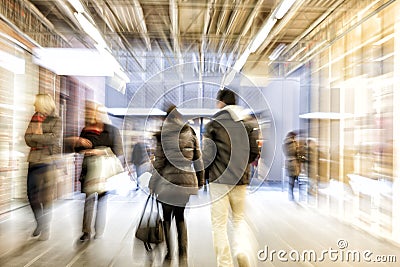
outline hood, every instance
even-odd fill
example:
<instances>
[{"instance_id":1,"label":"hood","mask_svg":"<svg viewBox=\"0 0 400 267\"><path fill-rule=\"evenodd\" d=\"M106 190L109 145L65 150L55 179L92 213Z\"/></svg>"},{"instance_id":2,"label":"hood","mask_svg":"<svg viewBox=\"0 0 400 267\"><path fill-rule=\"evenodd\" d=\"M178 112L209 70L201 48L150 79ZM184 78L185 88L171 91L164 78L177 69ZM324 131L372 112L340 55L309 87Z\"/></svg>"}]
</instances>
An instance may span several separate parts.
<instances>
[{"instance_id":1,"label":"hood","mask_svg":"<svg viewBox=\"0 0 400 267\"><path fill-rule=\"evenodd\" d=\"M217 113L216 115L220 115L220 113L224 112L228 112L234 121L242 121L250 117L250 116L246 110L242 107L237 105L227 105L218 112Z\"/></svg>"}]
</instances>

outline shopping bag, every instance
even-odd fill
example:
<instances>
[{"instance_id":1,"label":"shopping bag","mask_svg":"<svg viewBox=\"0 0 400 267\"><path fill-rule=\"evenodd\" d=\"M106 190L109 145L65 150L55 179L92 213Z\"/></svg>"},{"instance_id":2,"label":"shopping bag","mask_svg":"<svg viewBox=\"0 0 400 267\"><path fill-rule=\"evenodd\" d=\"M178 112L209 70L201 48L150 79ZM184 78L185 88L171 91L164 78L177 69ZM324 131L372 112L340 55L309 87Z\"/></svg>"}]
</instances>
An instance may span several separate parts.
<instances>
[{"instance_id":1,"label":"shopping bag","mask_svg":"<svg viewBox=\"0 0 400 267\"><path fill-rule=\"evenodd\" d=\"M144 242L145 247L147 251L152 250L151 244L158 244L163 242L164 240L163 223L162 214L161 214L159 204L154 194L149 194L144 206L137 229L135 235L135 237Z\"/></svg>"},{"instance_id":2,"label":"shopping bag","mask_svg":"<svg viewBox=\"0 0 400 267\"><path fill-rule=\"evenodd\" d=\"M86 166L87 171L84 177L83 185L84 193L91 194L95 192L102 193L106 191L106 183L107 179L118 174L123 172L124 170L121 162L112 151L109 147L101 149L104 149L105 154L100 156L92 156L84 158L84 163Z\"/></svg>"}]
</instances>

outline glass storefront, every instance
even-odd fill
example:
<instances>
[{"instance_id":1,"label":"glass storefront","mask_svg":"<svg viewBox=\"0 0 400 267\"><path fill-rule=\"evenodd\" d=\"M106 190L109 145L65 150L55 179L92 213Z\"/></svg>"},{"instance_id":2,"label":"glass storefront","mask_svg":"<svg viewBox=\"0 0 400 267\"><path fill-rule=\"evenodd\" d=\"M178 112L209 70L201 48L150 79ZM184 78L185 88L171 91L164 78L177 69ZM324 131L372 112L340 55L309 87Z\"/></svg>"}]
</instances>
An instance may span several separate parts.
<instances>
[{"instance_id":1,"label":"glass storefront","mask_svg":"<svg viewBox=\"0 0 400 267\"><path fill-rule=\"evenodd\" d=\"M349 0L349 10L332 16L332 19L324 21L319 30L309 37L310 46L320 46L318 52L309 55L310 77L310 114L319 114L313 117L307 116L308 136L318 143L318 180L320 189L316 198L315 205L333 215L383 237L399 240L399 205L397 173L399 169L396 160L399 146L396 137L400 132L396 125L398 121L398 108L396 87L398 87L400 23L398 17L399 3L395 1L364 1L358 4Z\"/></svg>"}]
</instances>

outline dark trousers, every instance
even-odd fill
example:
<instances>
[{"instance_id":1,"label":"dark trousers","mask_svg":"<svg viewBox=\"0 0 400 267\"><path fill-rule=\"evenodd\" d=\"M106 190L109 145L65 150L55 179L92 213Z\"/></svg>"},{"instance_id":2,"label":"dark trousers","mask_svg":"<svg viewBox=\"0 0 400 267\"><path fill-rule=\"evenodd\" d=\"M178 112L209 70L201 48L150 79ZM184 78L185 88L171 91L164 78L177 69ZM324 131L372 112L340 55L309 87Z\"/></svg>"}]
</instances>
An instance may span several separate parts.
<instances>
[{"instance_id":1,"label":"dark trousers","mask_svg":"<svg viewBox=\"0 0 400 267\"><path fill-rule=\"evenodd\" d=\"M294 200L293 189L294 189L294 185L296 180L298 181L298 176L289 176L288 187L288 196L289 200Z\"/></svg>"},{"instance_id":2,"label":"dark trousers","mask_svg":"<svg viewBox=\"0 0 400 267\"><path fill-rule=\"evenodd\" d=\"M169 256L172 251L171 248L171 236L170 238L171 222L173 218L175 218L176 228L177 228L178 242L179 256L182 258L186 258L187 254L187 230L185 221L184 216L185 206L173 206L168 204L162 203L163 212L164 220L164 230L166 241Z\"/></svg>"},{"instance_id":3,"label":"dark trousers","mask_svg":"<svg viewBox=\"0 0 400 267\"><path fill-rule=\"evenodd\" d=\"M55 183L54 170L55 166L52 164L32 164L30 163L28 168L27 183L27 192L29 203L32 209L37 224L37 228L42 232L49 231L50 226L51 214L52 203L54 196L54 187Z\"/></svg>"}]
</instances>

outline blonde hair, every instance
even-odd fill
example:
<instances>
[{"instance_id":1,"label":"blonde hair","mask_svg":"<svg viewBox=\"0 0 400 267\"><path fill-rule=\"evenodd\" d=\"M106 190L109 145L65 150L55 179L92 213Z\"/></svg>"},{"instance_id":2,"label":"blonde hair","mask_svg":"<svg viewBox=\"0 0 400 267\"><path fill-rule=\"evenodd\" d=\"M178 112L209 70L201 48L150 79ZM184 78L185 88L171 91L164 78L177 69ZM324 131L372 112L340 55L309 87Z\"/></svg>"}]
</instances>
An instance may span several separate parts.
<instances>
[{"instance_id":1,"label":"blonde hair","mask_svg":"<svg viewBox=\"0 0 400 267\"><path fill-rule=\"evenodd\" d=\"M107 108L103 105L101 105L101 104L97 106L97 116L101 121L102 122L107 124L111 124L111 121L109 117L107 112Z\"/></svg>"},{"instance_id":2,"label":"blonde hair","mask_svg":"<svg viewBox=\"0 0 400 267\"><path fill-rule=\"evenodd\" d=\"M49 115L54 115L56 108L55 102L53 98L50 94L37 94L35 98L34 106L35 106L37 112L44 113L42 114Z\"/></svg>"},{"instance_id":3,"label":"blonde hair","mask_svg":"<svg viewBox=\"0 0 400 267\"><path fill-rule=\"evenodd\" d=\"M86 109L93 110L95 113L95 121L98 122L109 124L111 124L111 121L107 113L107 108L103 105L94 101L88 100L86 100Z\"/></svg>"}]
</instances>

